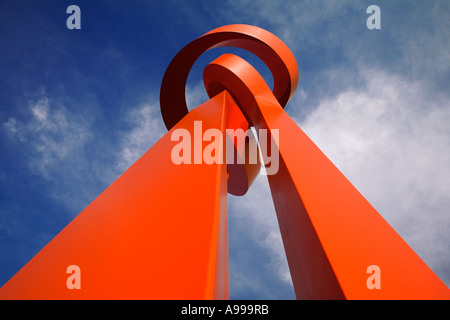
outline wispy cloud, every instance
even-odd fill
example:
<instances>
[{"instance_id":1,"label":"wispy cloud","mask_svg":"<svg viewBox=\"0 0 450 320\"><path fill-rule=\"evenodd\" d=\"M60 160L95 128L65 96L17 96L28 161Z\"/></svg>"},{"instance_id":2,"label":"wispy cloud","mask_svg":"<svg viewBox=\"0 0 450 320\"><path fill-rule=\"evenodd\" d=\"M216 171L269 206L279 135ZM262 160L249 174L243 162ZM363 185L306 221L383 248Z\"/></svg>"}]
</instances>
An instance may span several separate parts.
<instances>
[{"instance_id":1,"label":"wispy cloud","mask_svg":"<svg viewBox=\"0 0 450 320\"><path fill-rule=\"evenodd\" d=\"M159 107L156 103L143 103L143 104L131 110L128 115L126 121L132 128L132 129L123 133L121 138L119 150L117 155L116 166L120 173L124 172L127 169L136 161L157 141L167 132L161 117Z\"/></svg>"},{"instance_id":2,"label":"wispy cloud","mask_svg":"<svg viewBox=\"0 0 450 320\"><path fill-rule=\"evenodd\" d=\"M56 179L59 173L59 169L64 163L67 167L72 157L82 150L86 142L91 136L88 122L82 119L64 106L50 99L43 88L30 102L24 119L9 118L3 125L10 137L17 142L25 146L23 150L29 166L31 170L48 180Z\"/></svg>"},{"instance_id":3,"label":"wispy cloud","mask_svg":"<svg viewBox=\"0 0 450 320\"><path fill-rule=\"evenodd\" d=\"M3 130L21 153L21 161L24 161L27 168L40 179L45 179L45 190L42 190L42 196L54 199L66 207L71 214L77 214L96 196L103 186L104 179L97 179L98 159L89 157L95 141L92 126L92 119L88 117L82 112L75 112L76 108L66 105L66 100L62 97L51 97L43 87L37 92L29 94L31 97L27 106L18 106L18 116L9 118L3 124Z\"/></svg>"}]
</instances>

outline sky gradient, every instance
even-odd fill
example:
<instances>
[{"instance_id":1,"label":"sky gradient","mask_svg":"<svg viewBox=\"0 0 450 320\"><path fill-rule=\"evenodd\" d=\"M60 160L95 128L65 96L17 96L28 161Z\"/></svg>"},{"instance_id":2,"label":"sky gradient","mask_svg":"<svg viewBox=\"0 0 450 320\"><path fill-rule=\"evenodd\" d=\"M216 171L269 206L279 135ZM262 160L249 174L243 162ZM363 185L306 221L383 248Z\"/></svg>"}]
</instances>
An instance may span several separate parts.
<instances>
[{"instance_id":1,"label":"sky gradient","mask_svg":"<svg viewBox=\"0 0 450 320\"><path fill-rule=\"evenodd\" d=\"M450 2L417 0L365 1L299 0L143 1L55 1L0 1L0 279L1 286L10 278L78 214L166 132L159 109L159 89L165 70L172 59L184 45L214 28L228 24L240 23L256 25L273 33L283 40L293 52L299 65L300 80L296 93L285 110L391 225L446 284L450 285L450 94ZM261 175L244 197L229 196L230 299L295 299L294 293L266 177ZM194 66L188 80L187 97L191 109L207 100L201 74L204 66L225 51L218 49L204 54ZM381 30L368 30L366 9L371 3L381 7ZM68 30L66 9L73 3L81 8L81 30ZM249 61L272 83L267 70L252 54L236 51Z\"/></svg>"}]
</instances>

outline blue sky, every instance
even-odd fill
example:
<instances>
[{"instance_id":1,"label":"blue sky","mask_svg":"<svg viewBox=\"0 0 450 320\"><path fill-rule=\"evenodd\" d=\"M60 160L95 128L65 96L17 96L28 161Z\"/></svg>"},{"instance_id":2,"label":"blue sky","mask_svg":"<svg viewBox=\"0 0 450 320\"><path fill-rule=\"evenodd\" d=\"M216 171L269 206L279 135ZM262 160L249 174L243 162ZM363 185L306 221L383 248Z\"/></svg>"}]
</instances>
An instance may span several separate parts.
<instances>
[{"instance_id":1,"label":"blue sky","mask_svg":"<svg viewBox=\"0 0 450 320\"><path fill-rule=\"evenodd\" d=\"M448 88L450 77L450 1L338 1L326 0L266 1L232 0L210 1L58 1L16 1L0 1L0 286L10 278L66 225L165 133L158 102L160 84L167 65L182 47L199 36L218 26L235 23L253 24L266 29L280 37L292 50L299 64L300 80L296 93L286 108L288 113L446 284L450 285L450 128L450 94ZM229 196L230 294L231 299L295 299L267 182L261 175L244 198ZM187 96L189 106L194 107L207 99L201 80L202 67L223 51L219 50L204 55L194 67L188 81ZM81 8L81 30L68 30L66 8L74 3ZM375 3L381 8L381 30L368 30L366 8ZM267 70L250 56L243 54L267 76Z\"/></svg>"}]
</instances>

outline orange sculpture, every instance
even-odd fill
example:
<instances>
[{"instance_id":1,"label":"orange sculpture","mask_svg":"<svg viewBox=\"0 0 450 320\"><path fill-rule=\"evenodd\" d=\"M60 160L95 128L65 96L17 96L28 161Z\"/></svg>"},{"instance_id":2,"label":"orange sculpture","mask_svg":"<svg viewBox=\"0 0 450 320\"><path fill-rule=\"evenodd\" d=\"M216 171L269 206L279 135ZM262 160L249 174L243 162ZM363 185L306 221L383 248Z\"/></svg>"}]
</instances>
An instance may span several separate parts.
<instances>
[{"instance_id":1,"label":"orange sculpture","mask_svg":"<svg viewBox=\"0 0 450 320\"><path fill-rule=\"evenodd\" d=\"M268 31L250 25L229 25L211 31L187 45L170 63L161 85L161 110L168 132L135 163L84 210L27 264L0 289L0 299L229 299L228 285L227 192L244 195L259 172L259 160L251 164L246 158L254 137L246 131L251 126L268 133L269 148L279 154L277 171L268 178L297 299L450 299L450 291L443 283L325 156L283 110L296 88L298 80L298 68L295 58L283 42ZM220 46L233 46L245 49L257 55L267 64L274 78L273 92L254 68L243 59L231 54L222 55L204 69L204 81L210 100L188 112L185 100L185 86L189 71L198 57L205 51ZM200 139L193 148L194 157L208 155L214 160L207 163L173 163L174 146L185 142L178 133L197 137L200 123L201 127ZM239 162L226 163L227 128L239 133L231 140ZM77 286L70 286L68 267L78 266ZM239 143L243 131L249 138L244 145ZM179 155L186 157L188 151L184 149ZM377 274L372 283L371 271Z\"/></svg>"}]
</instances>

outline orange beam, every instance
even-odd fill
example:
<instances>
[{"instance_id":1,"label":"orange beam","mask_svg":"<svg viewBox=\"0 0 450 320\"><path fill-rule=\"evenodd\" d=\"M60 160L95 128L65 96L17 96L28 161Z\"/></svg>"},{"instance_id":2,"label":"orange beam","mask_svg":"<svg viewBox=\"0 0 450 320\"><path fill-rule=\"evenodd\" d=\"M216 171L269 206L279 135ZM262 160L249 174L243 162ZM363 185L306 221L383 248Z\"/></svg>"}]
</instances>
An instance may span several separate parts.
<instances>
[{"instance_id":1,"label":"orange beam","mask_svg":"<svg viewBox=\"0 0 450 320\"><path fill-rule=\"evenodd\" d=\"M171 159L171 153L176 141L170 141L173 130L184 128L194 137L194 121L202 121L203 132L213 127L225 133L226 111L234 101L224 92L193 110L165 135L84 210L10 280L0 290L0 299L228 299L227 188L226 164L199 165L193 164L174 164ZM70 275L66 271L70 265L80 266L80 289L69 289L66 284Z\"/></svg>"},{"instance_id":2,"label":"orange beam","mask_svg":"<svg viewBox=\"0 0 450 320\"><path fill-rule=\"evenodd\" d=\"M272 140L279 152L279 172L268 176L283 241L297 298L302 299L450 299L450 291L445 285L317 147L285 112L265 82L255 69L242 58L229 54L224 54L206 67L204 73L205 86L210 96L216 95L217 82L234 96L252 124L258 129L279 130L279 141ZM378 268L380 288L374 288L368 283L372 266Z\"/></svg>"}]
</instances>

